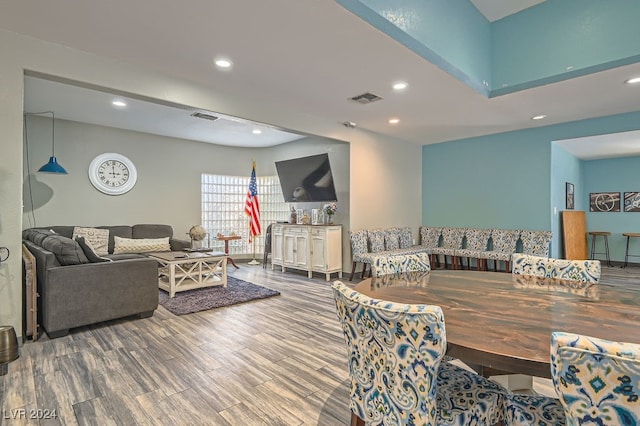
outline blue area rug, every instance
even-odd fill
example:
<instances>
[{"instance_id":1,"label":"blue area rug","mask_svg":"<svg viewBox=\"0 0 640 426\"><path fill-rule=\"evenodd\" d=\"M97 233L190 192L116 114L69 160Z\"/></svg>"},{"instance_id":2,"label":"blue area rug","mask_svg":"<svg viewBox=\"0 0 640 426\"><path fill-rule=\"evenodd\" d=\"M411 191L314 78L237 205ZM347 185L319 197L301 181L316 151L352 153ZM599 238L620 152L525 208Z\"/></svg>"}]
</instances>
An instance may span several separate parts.
<instances>
[{"instance_id":1,"label":"blue area rug","mask_svg":"<svg viewBox=\"0 0 640 426\"><path fill-rule=\"evenodd\" d=\"M169 298L168 293L160 288L159 295L159 304L176 315L181 315L233 305L280 295L280 292L232 277L228 275L228 280L227 287L217 286L191 290L175 293L175 298Z\"/></svg>"}]
</instances>

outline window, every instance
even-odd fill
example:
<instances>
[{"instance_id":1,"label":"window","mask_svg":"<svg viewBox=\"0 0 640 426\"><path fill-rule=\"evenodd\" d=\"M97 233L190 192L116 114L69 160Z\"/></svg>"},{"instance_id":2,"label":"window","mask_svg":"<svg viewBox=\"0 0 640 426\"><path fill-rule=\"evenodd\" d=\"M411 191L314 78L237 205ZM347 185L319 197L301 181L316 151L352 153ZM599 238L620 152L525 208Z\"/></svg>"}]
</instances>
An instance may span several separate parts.
<instances>
[{"instance_id":1,"label":"window","mask_svg":"<svg viewBox=\"0 0 640 426\"><path fill-rule=\"evenodd\" d=\"M202 224L209 234L204 244L218 251L224 251L224 243L216 239L216 234L230 235L234 233L242 237L241 239L229 241L229 255L238 255L253 254L254 246L248 243L249 219L244 210L250 176L234 176L201 174ZM261 257L264 251L264 235L269 224L288 218L290 211L283 197L279 181L277 176L257 177L258 197L260 203L262 234L255 238L255 249L256 257Z\"/></svg>"}]
</instances>

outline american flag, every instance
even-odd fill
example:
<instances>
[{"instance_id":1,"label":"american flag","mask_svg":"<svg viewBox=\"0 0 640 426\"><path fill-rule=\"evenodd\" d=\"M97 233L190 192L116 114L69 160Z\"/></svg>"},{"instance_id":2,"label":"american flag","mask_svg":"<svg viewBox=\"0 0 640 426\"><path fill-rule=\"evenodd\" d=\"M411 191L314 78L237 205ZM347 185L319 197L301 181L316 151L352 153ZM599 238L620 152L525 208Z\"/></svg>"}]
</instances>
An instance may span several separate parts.
<instances>
[{"instance_id":1,"label":"american flag","mask_svg":"<svg viewBox=\"0 0 640 426\"><path fill-rule=\"evenodd\" d=\"M251 243L253 238L254 237L261 234L260 212L255 169L255 162L253 162L251 176L245 204L245 213L250 217L249 226L249 243Z\"/></svg>"}]
</instances>

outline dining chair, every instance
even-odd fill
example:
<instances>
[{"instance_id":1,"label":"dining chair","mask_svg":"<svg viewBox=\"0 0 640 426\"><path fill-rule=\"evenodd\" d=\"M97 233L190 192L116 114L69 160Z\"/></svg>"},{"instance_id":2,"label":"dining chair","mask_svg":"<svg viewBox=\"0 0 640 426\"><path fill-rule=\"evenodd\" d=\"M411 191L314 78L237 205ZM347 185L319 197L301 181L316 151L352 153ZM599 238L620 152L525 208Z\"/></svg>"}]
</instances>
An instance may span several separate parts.
<instances>
[{"instance_id":1,"label":"dining chair","mask_svg":"<svg viewBox=\"0 0 640 426\"><path fill-rule=\"evenodd\" d=\"M455 251L461 249L466 229L464 228L452 228L446 227L442 229L442 245L431 249L431 253L438 259L437 262L439 265L439 255L443 255L444 259L444 267L447 268L447 256L451 257L451 265L452 269L457 269L457 263L455 257Z\"/></svg>"},{"instance_id":2,"label":"dining chair","mask_svg":"<svg viewBox=\"0 0 640 426\"><path fill-rule=\"evenodd\" d=\"M551 338L551 373L554 386L567 418L567 425L591 424L608 425L640 425L640 344L617 342L577 334L561 332L553 332Z\"/></svg>"},{"instance_id":3,"label":"dining chair","mask_svg":"<svg viewBox=\"0 0 640 426\"><path fill-rule=\"evenodd\" d=\"M416 254L401 255L403 254L393 255L382 255L374 256L371 265L373 275L377 277L383 275L387 275L405 272L421 271L426 272L430 271L431 267L430 266L429 254L425 253L414 253Z\"/></svg>"},{"instance_id":4,"label":"dining chair","mask_svg":"<svg viewBox=\"0 0 640 426\"><path fill-rule=\"evenodd\" d=\"M601 264L599 260L575 260L559 259L528 255L519 253L515 253L512 257L513 263L513 274L520 275L526 275L572 281L592 283L598 283L601 275Z\"/></svg>"},{"instance_id":5,"label":"dining chair","mask_svg":"<svg viewBox=\"0 0 640 426\"><path fill-rule=\"evenodd\" d=\"M368 261L366 254L368 253L367 238L367 230L358 230L356 231L349 231L350 242L352 253L352 269L349 281L352 281L358 263L363 263L362 277L363 279L366 269L366 265Z\"/></svg>"},{"instance_id":6,"label":"dining chair","mask_svg":"<svg viewBox=\"0 0 640 426\"><path fill-rule=\"evenodd\" d=\"M384 236L384 241L385 251L393 250L397 250L400 248L399 241L399 232L400 232L399 228L394 227L388 228L383 230Z\"/></svg>"},{"instance_id":7,"label":"dining chair","mask_svg":"<svg viewBox=\"0 0 640 426\"><path fill-rule=\"evenodd\" d=\"M492 250L482 252L478 253L478 258L482 264L484 270L488 269L487 264L488 259L494 261L494 271L498 271L498 262L502 261L505 265L505 272L511 272L510 266L512 254L516 252L520 231L516 230L500 229L493 229L491 232Z\"/></svg>"},{"instance_id":8,"label":"dining chair","mask_svg":"<svg viewBox=\"0 0 640 426\"><path fill-rule=\"evenodd\" d=\"M461 268L465 267L462 261L463 257L467 259L467 269L471 269L471 258L476 259L476 269L481 270L480 260L478 258L479 253L486 251L488 247L489 238L491 237L491 229L468 228L465 233L466 239L466 244L464 249L455 250L454 255Z\"/></svg>"},{"instance_id":9,"label":"dining chair","mask_svg":"<svg viewBox=\"0 0 640 426\"><path fill-rule=\"evenodd\" d=\"M548 257L552 235L552 231L542 231L522 230L520 233L520 239L522 243L522 253L537 256Z\"/></svg>"},{"instance_id":10,"label":"dining chair","mask_svg":"<svg viewBox=\"0 0 640 426\"><path fill-rule=\"evenodd\" d=\"M490 425L504 420L504 406L505 390L499 385L474 373L447 362L441 362L447 348L444 316L441 308L435 305L405 304L373 299L349 288L339 280L332 285L338 318L342 327L347 348L349 374L351 379L350 398L351 424L356 425L426 425L466 425L475 424Z\"/></svg>"},{"instance_id":11,"label":"dining chair","mask_svg":"<svg viewBox=\"0 0 640 426\"><path fill-rule=\"evenodd\" d=\"M442 228L438 227L420 226L420 245L423 247L428 249L431 254L432 249L438 247L440 243ZM432 264L436 264L439 268L438 258L432 254L430 256L430 260Z\"/></svg>"}]
</instances>

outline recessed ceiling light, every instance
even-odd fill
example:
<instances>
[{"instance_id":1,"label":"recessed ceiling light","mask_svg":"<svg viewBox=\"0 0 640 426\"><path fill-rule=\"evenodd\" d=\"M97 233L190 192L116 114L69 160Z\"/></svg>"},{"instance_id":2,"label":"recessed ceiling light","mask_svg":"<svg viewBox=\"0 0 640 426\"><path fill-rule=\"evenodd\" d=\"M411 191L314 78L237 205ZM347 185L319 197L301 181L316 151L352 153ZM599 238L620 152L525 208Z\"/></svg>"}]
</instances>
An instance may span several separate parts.
<instances>
[{"instance_id":1,"label":"recessed ceiling light","mask_svg":"<svg viewBox=\"0 0 640 426\"><path fill-rule=\"evenodd\" d=\"M402 90L408 87L408 84L405 82L398 82L394 83L393 86L392 86L394 90Z\"/></svg>"},{"instance_id":2,"label":"recessed ceiling light","mask_svg":"<svg viewBox=\"0 0 640 426\"><path fill-rule=\"evenodd\" d=\"M258 129L254 129L253 131L252 129L252 133L257 135L262 133L262 130Z\"/></svg>"},{"instance_id":3,"label":"recessed ceiling light","mask_svg":"<svg viewBox=\"0 0 640 426\"><path fill-rule=\"evenodd\" d=\"M117 107L126 107L127 105L124 101L120 100L114 100L113 102L112 100L112 105L116 106Z\"/></svg>"},{"instance_id":4,"label":"recessed ceiling light","mask_svg":"<svg viewBox=\"0 0 640 426\"><path fill-rule=\"evenodd\" d=\"M220 58L215 61L215 63L218 67L223 68L229 68L232 66L232 62L229 60L225 58Z\"/></svg>"},{"instance_id":5,"label":"recessed ceiling light","mask_svg":"<svg viewBox=\"0 0 640 426\"><path fill-rule=\"evenodd\" d=\"M533 120L541 120L547 117L547 116L543 114L539 114L541 115L537 115L530 118Z\"/></svg>"},{"instance_id":6,"label":"recessed ceiling light","mask_svg":"<svg viewBox=\"0 0 640 426\"><path fill-rule=\"evenodd\" d=\"M397 124L401 121L397 118L392 118L388 120L389 124Z\"/></svg>"},{"instance_id":7,"label":"recessed ceiling light","mask_svg":"<svg viewBox=\"0 0 640 426\"><path fill-rule=\"evenodd\" d=\"M640 83L640 77L633 77L635 78L631 78L625 81L625 83L630 84L635 84Z\"/></svg>"}]
</instances>

